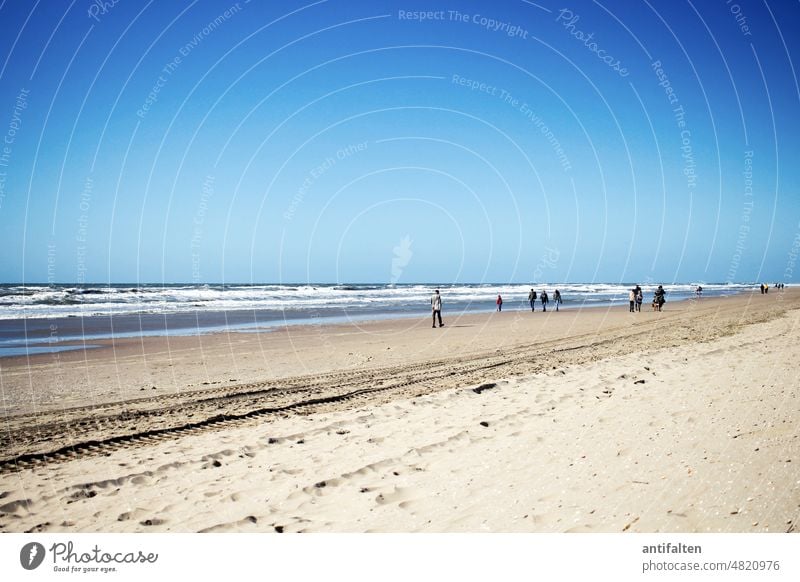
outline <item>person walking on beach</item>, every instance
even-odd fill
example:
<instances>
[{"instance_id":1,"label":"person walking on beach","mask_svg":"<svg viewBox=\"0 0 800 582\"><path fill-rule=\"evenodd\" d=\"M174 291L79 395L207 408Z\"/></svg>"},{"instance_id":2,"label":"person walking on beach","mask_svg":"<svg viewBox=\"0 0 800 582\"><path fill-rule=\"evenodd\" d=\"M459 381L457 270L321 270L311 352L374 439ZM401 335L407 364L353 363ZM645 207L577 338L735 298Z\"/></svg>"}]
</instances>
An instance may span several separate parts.
<instances>
[{"instance_id":1,"label":"person walking on beach","mask_svg":"<svg viewBox=\"0 0 800 582\"><path fill-rule=\"evenodd\" d=\"M765 287L763 283L760 286L760 290L761 294L764 294L765 292Z\"/></svg>"},{"instance_id":2,"label":"person walking on beach","mask_svg":"<svg viewBox=\"0 0 800 582\"><path fill-rule=\"evenodd\" d=\"M543 290L540 297L541 297L542 307L543 305L543 311L546 312L546 308L549 301L549 299L546 290Z\"/></svg>"},{"instance_id":3,"label":"person walking on beach","mask_svg":"<svg viewBox=\"0 0 800 582\"><path fill-rule=\"evenodd\" d=\"M554 293L554 302L556 307L556 311L559 311L559 304L563 303L562 302L562 299L560 291L557 288Z\"/></svg>"},{"instance_id":4,"label":"person walking on beach","mask_svg":"<svg viewBox=\"0 0 800 582\"><path fill-rule=\"evenodd\" d=\"M643 293L641 288L637 285L638 290L636 294L635 304L636 310L637 312L641 312L641 308L643 301Z\"/></svg>"},{"instance_id":5,"label":"person walking on beach","mask_svg":"<svg viewBox=\"0 0 800 582\"><path fill-rule=\"evenodd\" d=\"M498 312L502 311L502 306L503 302L502 298L500 294L498 294L496 301L497 310Z\"/></svg>"},{"instance_id":6,"label":"person walking on beach","mask_svg":"<svg viewBox=\"0 0 800 582\"><path fill-rule=\"evenodd\" d=\"M441 314L442 304L441 296L439 291L437 288L431 298L432 315L433 319L433 323L432 327L436 329L436 320L438 316L439 327L444 327L442 320Z\"/></svg>"},{"instance_id":7,"label":"person walking on beach","mask_svg":"<svg viewBox=\"0 0 800 582\"><path fill-rule=\"evenodd\" d=\"M530 303L531 308L532 312L535 312L535 302L537 298L537 294L534 289L531 289L528 296L528 300Z\"/></svg>"},{"instance_id":8,"label":"person walking on beach","mask_svg":"<svg viewBox=\"0 0 800 582\"><path fill-rule=\"evenodd\" d=\"M629 312L634 312L635 310L636 293L634 289L629 290Z\"/></svg>"},{"instance_id":9,"label":"person walking on beach","mask_svg":"<svg viewBox=\"0 0 800 582\"><path fill-rule=\"evenodd\" d=\"M659 312L662 311L662 308L665 302L665 292L662 286L663 285L659 285L654 294L654 304Z\"/></svg>"},{"instance_id":10,"label":"person walking on beach","mask_svg":"<svg viewBox=\"0 0 800 582\"><path fill-rule=\"evenodd\" d=\"M703 289L702 286L700 286L698 285L695 292L696 293L696 297L699 298L702 296Z\"/></svg>"}]
</instances>

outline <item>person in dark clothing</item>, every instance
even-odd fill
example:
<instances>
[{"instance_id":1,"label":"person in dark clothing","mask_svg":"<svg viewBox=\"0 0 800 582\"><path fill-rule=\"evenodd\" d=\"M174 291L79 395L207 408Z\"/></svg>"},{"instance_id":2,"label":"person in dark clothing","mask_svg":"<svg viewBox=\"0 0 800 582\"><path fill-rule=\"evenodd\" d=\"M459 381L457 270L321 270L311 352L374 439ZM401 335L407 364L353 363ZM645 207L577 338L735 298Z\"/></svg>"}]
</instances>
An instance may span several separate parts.
<instances>
[{"instance_id":1,"label":"person in dark clothing","mask_svg":"<svg viewBox=\"0 0 800 582\"><path fill-rule=\"evenodd\" d=\"M559 311L559 306L562 302L562 299L560 291L557 288L554 293L554 302L556 307L556 311Z\"/></svg>"},{"instance_id":2,"label":"person in dark clothing","mask_svg":"<svg viewBox=\"0 0 800 582\"><path fill-rule=\"evenodd\" d=\"M437 315L438 317L439 327L444 327L441 316L442 302L441 296L439 291L437 288L431 298L432 315L433 319L433 323L432 327L435 329L436 325Z\"/></svg>"},{"instance_id":3,"label":"person in dark clothing","mask_svg":"<svg viewBox=\"0 0 800 582\"><path fill-rule=\"evenodd\" d=\"M498 294L496 301L497 310L498 312L502 311L502 307L503 301L501 295Z\"/></svg>"},{"instance_id":4,"label":"person in dark clothing","mask_svg":"<svg viewBox=\"0 0 800 582\"><path fill-rule=\"evenodd\" d=\"M760 290L761 294L764 294L765 292L765 287L763 283L760 286Z\"/></svg>"},{"instance_id":5,"label":"person in dark clothing","mask_svg":"<svg viewBox=\"0 0 800 582\"><path fill-rule=\"evenodd\" d=\"M535 302L537 298L537 294L534 289L531 289L528 296L528 300L530 303L531 309L533 313L535 310Z\"/></svg>"},{"instance_id":6,"label":"person in dark clothing","mask_svg":"<svg viewBox=\"0 0 800 582\"><path fill-rule=\"evenodd\" d=\"M546 313L546 309L549 299L546 290L543 290L540 296L543 308L543 312L544 310Z\"/></svg>"},{"instance_id":7,"label":"person in dark clothing","mask_svg":"<svg viewBox=\"0 0 800 582\"><path fill-rule=\"evenodd\" d=\"M665 292L662 286L663 285L659 285L654 294L654 305L656 305L658 312L662 311L662 308L665 302Z\"/></svg>"}]
</instances>

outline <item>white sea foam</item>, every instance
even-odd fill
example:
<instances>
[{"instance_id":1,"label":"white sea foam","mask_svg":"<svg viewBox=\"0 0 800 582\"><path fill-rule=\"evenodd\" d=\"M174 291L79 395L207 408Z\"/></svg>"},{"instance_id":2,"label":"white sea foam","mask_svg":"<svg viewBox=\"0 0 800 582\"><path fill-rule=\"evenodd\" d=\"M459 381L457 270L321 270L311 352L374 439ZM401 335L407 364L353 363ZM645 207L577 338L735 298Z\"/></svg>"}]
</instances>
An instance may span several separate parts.
<instances>
[{"instance_id":1,"label":"white sea foam","mask_svg":"<svg viewBox=\"0 0 800 582\"><path fill-rule=\"evenodd\" d=\"M266 284L262 285L203 285L89 286L81 288L66 286L0 286L0 319L75 317L154 313L158 314L252 310L324 313L328 311L366 311L376 313L389 313L422 311L428 308L430 296L436 285L360 285ZM498 294L502 295L507 306L526 302L531 285L517 284L438 285L447 308L460 311L491 309ZM552 298L554 289L560 290L565 302L565 307L626 301L631 284L587 283L537 284L534 289L539 293L545 288ZM753 288L753 284L703 284L704 295L730 294ZM697 283L664 285L669 301L693 296ZM647 302L657 285L642 285Z\"/></svg>"}]
</instances>

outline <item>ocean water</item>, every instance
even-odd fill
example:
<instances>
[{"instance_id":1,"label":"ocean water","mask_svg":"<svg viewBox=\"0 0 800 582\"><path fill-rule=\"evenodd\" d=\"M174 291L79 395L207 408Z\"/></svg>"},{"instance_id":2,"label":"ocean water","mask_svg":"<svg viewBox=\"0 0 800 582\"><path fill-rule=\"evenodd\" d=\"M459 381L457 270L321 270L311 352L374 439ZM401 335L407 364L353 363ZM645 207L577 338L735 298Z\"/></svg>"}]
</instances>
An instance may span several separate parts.
<instances>
[{"instance_id":1,"label":"ocean water","mask_svg":"<svg viewBox=\"0 0 800 582\"><path fill-rule=\"evenodd\" d=\"M0 319L82 317L122 315L241 311L282 311L301 317L304 312L313 312L320 318L326 311L337 312L347 310L390 314L405 311L428 311L430 294L436 288L440 289L447 309L460 312L493 309L496 296L502 294L506 308L526 303L530 285L493 284L437 285L428 284L390 285L355 284L351 285L116 285L78 287L65 285L45 286L0 285ZM552 284L536 286L537 293L546 288L551 298L555 289L561 290L565 308L627 301L628 291L635 283L621 284ZM705 296L725 295L755 288L754 284L703 284ZM693 296L697 283L664 285L668 300L679 300ZM642 285L647 303L657 285Z\"/></svg>"},{"instance_id":2,"label":"ocean water","mask_svg":"<svg viewBox=\"0 0 800 582\"><path fill-rule=\"evenodd\" d=\"M418 284L390 285L360 284L337 285L329 284L232 284L184 285L178 284L54 286L0 284L0 356L16 354L28 347L43 348L71 342L148 335L181 335L225 331L266 331L277 325L349 321L427 315L430 310L430 297L434 289L440 289L445 316L494 310L497 294L503 295L505 311L530 309L527 300L530 285L510 284ZM546 288L552 302L554 289L560 289L564 309L627 303L629 290L635 283L615 284L603 283L535 285L538 294ZM702 284L704 297L729 295L756 288L754 284ZM698 283L664 285L668 302L692 298ZM645 303L649 303L657 285L642 284Z\"/></svg>"}]
</instances>

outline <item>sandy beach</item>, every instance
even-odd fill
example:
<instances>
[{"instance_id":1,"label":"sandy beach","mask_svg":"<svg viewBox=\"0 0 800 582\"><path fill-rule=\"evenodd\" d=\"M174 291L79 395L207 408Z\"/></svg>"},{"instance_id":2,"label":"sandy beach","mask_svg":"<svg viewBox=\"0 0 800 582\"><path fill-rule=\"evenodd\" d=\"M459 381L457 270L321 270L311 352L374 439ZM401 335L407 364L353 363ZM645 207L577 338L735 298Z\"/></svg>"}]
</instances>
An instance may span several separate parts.
<instances>
[{"instance_id":1,"label":"sandy beach","mask_svg":"<svg viewBox=\"0 0 800 582\"><path fill-rule=\"evenodd\" d=\"M0 440L0 531L242 531L265 532L331 531L676 532L793 532L800 517L800 371L800 290L666 303L665 312L627 313L627 306L542 313L517 311L446 318L444 329L431 329L429 318L281 328L268 333L222 333L191 337L160 337L102 341L99 349L0 360L3 424Z\"/></svg>"}]
</instances>

